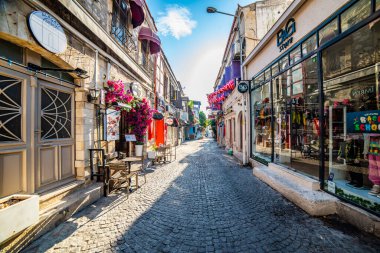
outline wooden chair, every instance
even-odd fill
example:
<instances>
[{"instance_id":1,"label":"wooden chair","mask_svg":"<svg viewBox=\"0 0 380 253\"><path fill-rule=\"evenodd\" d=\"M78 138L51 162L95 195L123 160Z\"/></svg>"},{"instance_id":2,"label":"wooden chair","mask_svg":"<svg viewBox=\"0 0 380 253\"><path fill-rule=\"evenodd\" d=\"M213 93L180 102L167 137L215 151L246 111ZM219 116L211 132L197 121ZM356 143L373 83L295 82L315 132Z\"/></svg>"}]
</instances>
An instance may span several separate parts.
<instances>
[{"instance_id":1,"label":"wooden chair","mask_svg":"<svg viewBox=\"0 0 380 253\"><path fill-rule=\"evenodd\" d=\"M138 175L136 172L130 171L129 170L128 166L123 162L116 159L107 162L106 166L107 172L107 179L108 177L107 184L107 190L109 194L111 188L113 189L111 190L125 188L127 189L127 197L129 194L129 190L131 186L131 182L133 177L135 177L135 184L136 190L138 187Z\"/></svg>"},{"instance_id":2,"label":"wooden chair","mask_svg":"<svg viewBox=\"0 0 380 253\"><path fill-rule=\"evenodd\" d=\"M145 162L144 156L141 157L141 162L132 163L131 166L131 173L136 173L136 186L139 187L138 184L138 176L143 176L144 178L144 184L145 184L147 180L146 179L146 166L144 162Z\"/></svg>"}]
</instances>

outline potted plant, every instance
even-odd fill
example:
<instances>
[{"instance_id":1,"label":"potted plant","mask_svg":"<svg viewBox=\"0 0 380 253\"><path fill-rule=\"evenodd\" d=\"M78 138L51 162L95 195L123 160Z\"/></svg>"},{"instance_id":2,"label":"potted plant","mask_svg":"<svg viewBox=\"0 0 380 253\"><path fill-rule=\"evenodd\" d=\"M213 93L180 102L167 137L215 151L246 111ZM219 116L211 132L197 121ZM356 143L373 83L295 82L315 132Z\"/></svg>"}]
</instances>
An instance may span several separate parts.
<instances>
[{"instance_id":1,"label":"potted plant","mask_svg":"<svg viewBox=\"0 0 380 253\"><path fill-rule=\"evenodd\" d=\"M156 155L157 147L154 143L149 149L147 153L148 159L155 159L156 157Z\"/></svg>"},{"instance_id":2,"label":"potted plant","mask_svg":"<svg viewBox=\"0 0 380 253\"><path fill-rule=\"evenodd\" d=\"M39 218L39 195L32 195L16 194L0 199L0 222L1 226L0 233L0 244L30 226L38 222Z\"/></svg>"},{"instance_id":3,"label":"potted plant","mask_svg":"<svg viewBox=\"0 0 380 253\"><path fill-rule=\"evenodd\" d=\"M130 133L136 135L136 143L135 148L136 156L142 156L144 152L142 152L146 134L149 125L151 124L153 115L153 110L150 108L149 101L144 98L142 99L136 99L134 103L134 107L129 111L125 111L125 117L126 124L129 128Z\"/></svg>"}]
</instances>

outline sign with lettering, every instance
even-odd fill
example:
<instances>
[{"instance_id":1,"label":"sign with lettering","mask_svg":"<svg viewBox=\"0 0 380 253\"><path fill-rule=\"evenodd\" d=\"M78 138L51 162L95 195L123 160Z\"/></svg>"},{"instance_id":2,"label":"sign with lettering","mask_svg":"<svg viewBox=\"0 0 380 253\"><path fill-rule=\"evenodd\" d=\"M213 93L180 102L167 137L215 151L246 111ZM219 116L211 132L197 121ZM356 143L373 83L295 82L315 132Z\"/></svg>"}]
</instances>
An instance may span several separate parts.
<instances>
[{"instance_id":1,"label":"sign with lettering","mask_svg":"<svg viewBox=\"0 0 380 253\"><path fill-rule=\"evenodd\" d=\"M289 19L285 27L282 29L277 33L277 46L279 47L280 51L280 52L287 48L293 41L293 37L292 36L296 31L296 23L293 17L292 19Z\"/></svg>"},{"instance_id":2,"label":"sign with lettering","mask_svg":"<svg viewBox=\"0 0 380 253\"><path fill-rule=\"evenodd\" d=\"M241 82L237 85L239 86L237 87L239 92L241 93L245 93L247 92L249 88L249 84L246 82Z\"/></svg>"},{"instance_id":3,"label":"sign with lettering","mask_svg":"<svg viewBox=\"0 0 380 253\"><path fill-rule=\"evenodd\" d=\"M30 30L34 37L40 45L49 51L53 53L62 53L66 50L67 44L67 39L65 33L63 29L56 19L49 14L45 12L41 11L33 11L29 16L28 21L28 25Z\"/></svg>"},{"instance_id":4,"label":"sign with lettering","mask_svg":"<svg viewBox=\"0 0 380 253\"><path fill-rule=\"evenodd\" d=\"M350 133L380 133L380 113L379 109L374 111L369 111L357 112L347 113L347 118L346 116L347 124L347 132Z\"/></svg>"},{"instance_id":5,"label":"sign with lettering","mask_svg":"<svg viewBox=\"0 0 380 253\"><path fill-rule=\"evenodd\" d=\"M359 98L365 96L370 96L375 94L375 90L376 91L374 86L365 86L363 87L358 88L354 88L351 90L351 94L352 98Z\"/></svg>"}]
</instances>

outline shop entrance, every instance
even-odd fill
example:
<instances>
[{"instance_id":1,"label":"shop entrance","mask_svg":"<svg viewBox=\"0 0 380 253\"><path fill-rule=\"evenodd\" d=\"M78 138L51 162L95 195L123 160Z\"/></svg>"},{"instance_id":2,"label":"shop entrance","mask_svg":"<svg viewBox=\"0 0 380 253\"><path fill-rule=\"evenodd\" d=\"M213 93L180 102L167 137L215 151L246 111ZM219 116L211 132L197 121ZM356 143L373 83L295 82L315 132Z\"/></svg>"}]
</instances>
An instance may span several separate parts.
<instances>
[{"instance_id":1,"label":"shop entrance","mask_svg":"<svg viewBox=\"0 0 380 253\"><path fill-rule=\"evenodd\" d=\"M6 196L17 193L26 193L40 192L55 187L68 179L72 180L74 176L74 131L73 126L74 92L73 88L60 85L45 81L39 80L26 74L6 68L0 66L0 197Z\"/></svg>"},{"instance_id":2,"label":"shop entrance","mask_svg":"<svg viewBox=\"0 0 380 253\"><path fill-rule=\"evenodd\" d=\"M74 176L74 155L73 122L73 89L56 85L39 80L38 87L38 92L37 97L38 105L36 114L38 119L35 132L36 144L35 153L36 151L36 188L41 190L45 188L50 188L52 184L58 181L69 178Z\"/></svg>"}]
</instances>

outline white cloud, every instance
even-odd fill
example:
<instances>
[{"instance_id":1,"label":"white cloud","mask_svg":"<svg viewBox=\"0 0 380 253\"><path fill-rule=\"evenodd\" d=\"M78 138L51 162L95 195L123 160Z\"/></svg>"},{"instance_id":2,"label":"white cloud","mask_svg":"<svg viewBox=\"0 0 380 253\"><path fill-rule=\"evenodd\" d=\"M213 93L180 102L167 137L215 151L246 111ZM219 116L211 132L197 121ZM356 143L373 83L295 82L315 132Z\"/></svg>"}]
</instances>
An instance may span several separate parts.
<instances>
[{"instance_id":1,"label":"white cloud","mask_svg":"<svg viewBox=\"0 0 380 253\"><path fill-rule=\"evenodd\" d=\"M191 19L191 15L190 11L186 8L175 5L167 8L166 13L160 16L157 21L157 26L160 33L165 36L171 35L177 39L187 36L192 34L192 30L196 27L197 23L196 21Z\"/></svg>"}]
</instances>

